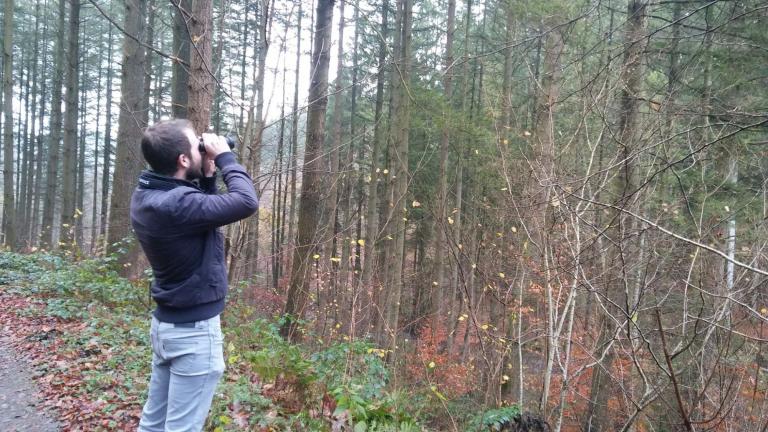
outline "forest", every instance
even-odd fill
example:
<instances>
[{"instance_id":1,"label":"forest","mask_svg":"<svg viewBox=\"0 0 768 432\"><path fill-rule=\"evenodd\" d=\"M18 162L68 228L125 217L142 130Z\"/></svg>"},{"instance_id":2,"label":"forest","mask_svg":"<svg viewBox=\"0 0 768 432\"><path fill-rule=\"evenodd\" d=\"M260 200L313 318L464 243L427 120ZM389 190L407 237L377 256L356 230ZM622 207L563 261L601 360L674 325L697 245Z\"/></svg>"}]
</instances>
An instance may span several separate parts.
<instances>
[{"instance_id":1,"label":"forest","mask_svg":"<svg viewBox=\"0 0 768 432\"><path fill-rule=\"evenodd\" d=\"M147 321L149 266L131 231L128 206L144 164L139 145L144 128L162 119L188 118L197 130L235 137L237 158L252 176L261 203L256 215L223 228L230 286L228 384L205 430L499 430L525 418L551 431L765 431L768 426L768 36L768 2L757 0L284 0L4 0L2 36L2 241L0 286L46 271L70 275L71 288L42 277L56 289L18 291L49 305L53 290L81 301L93 293L115 317L126 307L140 308ZM60 319L73 319L61 304L54 303Z\"/></svg>"}]
</instances>

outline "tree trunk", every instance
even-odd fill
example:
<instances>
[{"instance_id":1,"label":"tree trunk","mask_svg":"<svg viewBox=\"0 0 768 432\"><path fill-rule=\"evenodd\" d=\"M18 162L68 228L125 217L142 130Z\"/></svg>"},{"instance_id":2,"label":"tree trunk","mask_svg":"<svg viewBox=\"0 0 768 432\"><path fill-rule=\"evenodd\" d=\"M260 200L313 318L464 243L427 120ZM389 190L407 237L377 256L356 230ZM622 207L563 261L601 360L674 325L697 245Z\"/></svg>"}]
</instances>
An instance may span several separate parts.
<instances>
[{"instance_id":1,"label":"tree trunk","mask_svg":"<svg viewBox=\"0 0 768 432\"><path fill-rule=\"evenodd\" d=\"M453 45L455 26L456 0L449 0L444 58L444 73L443 77L444 101L444 125L441 132L437 206L435 210L434 229L435 234L433 249L435 254L434 267L435 276L432 282L424 303L420 307L421 315L425 318L432 316L432 328L435 329L439 317L443 316L441 303L442 295L445 291L445 268L444 259L447 254L446 231L448 229L446 216L447 212L448 180L447 166L448 162L451 132L449 117L452 115L453 79L453 73L450 69L453 65ZM457 317L449 317L454 320Z\"/></svg>"},{"instance_id":2,"label":"tree trunk","mask_svg":"<svg viewBox=\"0 0 768 432\"><path fill-rule=\"evenodd\" d=\"M631 205L632 193L636 182L635 178L634 153L637 146L636 140L638 111L638 95L642 78L641 58L645 45L645 13L646 3L640 0L631 0L628 7L627 29L625 33L625 40L628 44L619 78L621 91L619 104L619 125L618 138L619 160L624 161L613 183L612 191L615 207L625 208ZM614 355L611 343L617 328L610 317L603 317L603 321L598 339L596 358L602 358L601 364L594 367L584 429L591 432L601 432L613 430L607 402L611 392L612 384L610 380ZM619 296L624 291L623 283L629 283L622 275L622 269L615 266L621 266L623 250L624 231L628 228L624 224L626 218L621 211L613 210L611 217L611 224L606 233L612 246L608 252L611 265L607 279L606 296L615 304L623 304ZM617 312L610 307L609 311Z\"/></svg>"},{"instance_id":3,"label":"tree trunk","mask_svg":"<svg viewBox=\"0 0 768 432\"><path fill-rule=\"evenodd\" d=\"M17 248L16 237L15 204L14 197L13 162L13 104L12 59L14 16L14 0L6 0L4 11L3 62L3 104L4 120L3 124L4 166L3 186L4 184L3 224L4 244L13 249Z\"/></svg>"},{"instance_id":4,"label":"tree trunk","mask_svg":"<svg viewBox=\"0 0 768 432\"><path fill-rule=\"evenodd\" d=\"M412 11L412 0L397 0L396 34L394 53L395 63L391 76L392 94L393 92L392 107L393 117L390 123L390 142L391 192L389 196L389 207L391 212L386 231L392 238L388 252L387 262L387 295L383 331L380 337L381 343L391 351L389 361L394 363L399 329L399 320L401 297L403 286L402 270L404 256L405 234L405 220L408 215L406 211L409 174L408 159L410 120L410 101L407 87L410 82Z\"/></svg>"},{"instance_id":5,"label":"tree trunk","mask_svg":"<svg viewBox=\"0 0 768 432\"><path fill-rule=\"evenodd\" d=\"M100 131L101 109L102 82L103 68L103 56L104 52L100 48L98 57L99 63L96 86L97 97L96 102L96 113L93 162L93 176L91 212L91 235L90 246L92 255L97 252L98 238L98 226L99 222L98 213L98 199L99 159Z\"/></svg>"},{"instance_id":6,"label":"tree trunk","mask_svg":"<svg viewBox=\"0 0 768 432\"><path fill-rule=\"evenodd\" d=\"M78 248L75 237L76 209L77 155L77 134L79 79L79 30L80 0L70 0L70 10L66 73L65 103L63 153L62 180L62 226L60 242L66 248L74 250Z\"/></svg>"},{"instance_id":7,"label":"tree trunk","mask_svg":"<svg viewBox=\"0 0 768 432\"><path fill-rule=\"evenodd\" d=\"M118 125L117 152L109 215L108 249L109 253L122 252L119 261L121 274L130 276L139 273L143 269L131 269L132 263L138 262L139 248L136 242L131 240L131 235L129 211L130 198L135 187L136 179L144 165L140 150L140 141L147 122L147 103L143 93L145 62L145 48L133 39L125 36L123 50L120 111ZM140 40L144 40L146 10L146 0L127 0L125 4L125 30ZM124 240L129 240L129 245L122 244Z\"/></svg>"},{"instance_id":8,"label":"tree trunk","mask_svg":"<svg viewBox=\"0 0 768 432\"><path fill-rule=\"evenodd\" d=\"M32 83L31 78L33 68L30 64L36 64L38 57L33 55L28 61L26 68L27 73L22 81L23 85L20 89L23 89L24 101L23 150L23 161L19 185L19 199L16 203L16 221L20 221L19 228L16 234L17 238L17 244L22 248L30 245L28 235L29 231L28 214L30 208L29 201L31 197L31 186L34 180L34 144L30 138L30 133L29 128L31 123L34 132L34 118L35 108L30 106L30 91ZM30 123L30 114L34 115ZM35 96L32 97L34 102Z\"/></svg>"},{"instance_id":9,"label":"tree trunk","mask_svg":"<svg viewBox=\"0 0 768 432\"><path fill-rule=\"evenodd\" d=\"M50 125L50 139L48 151L46 179L46 192L43 213L41 240L42 246L55 249L59 246L55 241L56 230L54 230L57 198L57 192L62 124L61 100L62 96L62 81L64 74L64 62L65 20L66 16L65 11L66 0L59 0L58 9L58 25L56 37L54 43L54 71L52 81Z\"/></svg>"},{"instance_id":10,"label":"tree trunk","mask_svg":"<svg viewBox=\"0 0 768 432\"><path fill-rule=\"evenodd\" d=\"M307 135L302 180L302 186L297 235L289 287L284 313L287 318L281 329L281 336L294 341L301 339L301 334L298 330L298 321L302 319L307 305L312 255L317 237L318 210L320 205L320 178L322 174L322 161L321 154L325 132L325 118L327 103L328 71L330 62L331 28L334 0L319 0L317 7L310 88L307 127Z\"/></svg>"},{"instance_id":11,"label":"tree trunk","mask_svg":"<svg viewBox=\"0 0 768 432\"><path fill-rule=\"evenodd\" d=\"M374 132L371 157L370 178L368 190L368 198L366 206L366 221L363 272L361 281L362 289L371 293L366 306L368 310L369 326L368 332L376 330L380 321L381 291L378 285L373 283L373 277L377 272L377 243L379 239L379 195L378 188L381 166L381 152L384 146L385 135L383 130L384 124L384 85L386 78L387 41L389 36L388 25L388 18L389 0L384 0L382 4L382 12L381 37L379 41L377 83L374 120Z\"/></svg>"},{"instance_id":12,"label":"tree trunk","mask_svg":"<svg viewBox=\"0 0 768 432\"><path fill-rule=\"evenodd\" d=\"M87 97L88 91L86 79L88 74L85 69L80 75L79 80L79 95L80 99L78 112L79 120L79 130L81 131L77 140L78 142L76 161L76 184L75 191L76 201L74 219L75 234L74 239L75 243L80 251L84 250L84 239L83 235L84 225L84 220L85 170L85 159L86 137L88 128L86 122L86 113L88 110ZM83 59L87 58L87 44L83 54ZM86 36L84 30L82 37L84 41Z\"/></svg>"},{"instance_id":13,"label":"tree trunk","mask_svg":"<svg viewBox=\"0 0 768 432\"><path fill-rule=\"evenodd\" d=\"M173 14L173 52L177 59L173 62L172 75L172 88L171 92L172 102L172 112L174 118L187 118L188 114L190 49L190 34L192 6L192 0L170 0L174 7Z\"/></svg>"},{"instance_id":14,"label":"tree trunk","mask_svg":"<svg viewBox=\"0 0 768 432\"><path fill-rule=\"evenodd\" d=\"M297 202L296 186L297 178L298 129L298 126L300 114L298 105L299 97L300 68L301 58L301 41L302 29L301 24L303 16L303 2L299 2L297 21L296 62L295 67L293 105L292 111L293 115L291 127L291 144L289 161L290 167L290 212L288 218L288 241L294 243L294 235L295 217ZM290 263L285 264L290 266Z\"/></svg>"},{"instance_id":15,"label":"tree trunk","mask_svg":"<svg viewBox=\"0 0 768 432\"><path fill-rule=\"evenodd\" d=\"M158 113L154 110L154 106L149 103L151 94L152 80L155 75L161 75L154 70L151 51L146 51L145 58L146 69L144 83L144 97L148 102L148 112L147 114L148 122L151 117L153 123L158 117ZM155 6L156 0L148 0L147 9L148 18L147 19L147 29L146 46L153 47L155 43ZM150 117L150 113L153 115Z\"/></svg>"},{"instance_id":16,"label":"tree trunk","mask_svg":"<svg viewBox=\"0 0 768 432\"><path fill-rule=\"evenodd\" d=\"M46 99L47 91L46 80L48 68L48 59L47 44L44 43L42 53L42 68L40 74L35 73L35 77L40 80L40 105L38 117L38 130L36 138L37 147L36 156L37 164L36 162L35 191L32 209L32 220L33 230L30 238L32 244L38 244L39 240L40 224L40 205L43 198L45 182L45 165L42 161L46 154L44 149L43 136L44 124L46 109ZM44 26L42 40L48 40L48 26L47 15L44 14Z\"/></svg>"},{"instance_id":17,"label":"tree trunk","mask_svg":"<svg viewBox=\"0 0 768 432\"><path fill-rule=\"evenodd\" d=\"M248 163L249 171L254 179L255 188L259 192L258 177L261 165L262 139L264 124L264 116L263 112L264 98L264 85L266 69L266 61L269 44L269 30L272 13L269 0L261 0L261 11L258 33L258 57L257 76L254 85L254 91L256 95L255 111L251 120L252 128L249 157ZM246 243L246 277L251 277L257 273L258 267L259 245L259 211L247 220L248 227L246 231L247 236Z\"/></svg>"},{"instance_id":18,"label":"tree trunk","mask_svg":"<svg viewBox=\"0 0 768 432\"><path fill-rule=\"evenodd\" d=\"M112 150L111 140L112 118L112 86L113 70L111 66L112 62L113 54L112 46L113 36L112 26L109 27L107 63L108 64L105 99L105 120L104 141L101 188L100 219L99 236L102 240L106 237L108 226L110 188L110 170Z\"/></svg>"},{"instance_id":19,"label":"tree trunk","mask_svg":"<svg viewBox=\"0 0 768 432\"><path fill-rule=\"evenodd\" d=\"M338 215L339 186L340 178L339 172L342 142L342 103L343 99L342 84L344 69L344 63L343 59L344 51L343 37L345 21L344 14L345 0L339 0L339 20L337 42L337 62L336 77L334 89L334 109L332 123L332 137L329 150L330 166L328 175L324 179L327 183L328 196L325 200L325 213L324 217L326 224L323 228L325 232L323 239L328 251L326 259L331 259L331 276L330 285L332 293L335 287L336 273L338 268L337 259L336 240Z\"/></svg>"},{"instance_id":20,"label":"tree trunk","mask_svg":"<svg viewBox=\"0 0 768 432\"><path fill-rule=\"evenodd\" d=\"M207 130L209 125L214 91L214 86L211 63L212 49L212 32L213 28L212 17L212 0L192 0L192 14L189 27L192 44L190 51L190 61L188 91L188 101L187 114L198 136Z\"/></svg>"}]
</instances>

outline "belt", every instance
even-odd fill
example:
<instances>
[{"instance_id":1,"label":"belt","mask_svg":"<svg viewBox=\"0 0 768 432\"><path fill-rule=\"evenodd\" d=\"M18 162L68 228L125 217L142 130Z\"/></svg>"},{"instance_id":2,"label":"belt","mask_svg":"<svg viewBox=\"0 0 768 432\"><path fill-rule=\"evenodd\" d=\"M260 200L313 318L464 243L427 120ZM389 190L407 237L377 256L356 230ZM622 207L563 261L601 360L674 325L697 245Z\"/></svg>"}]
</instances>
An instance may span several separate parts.
<instances>
[{"instance_id":1,"label":"belt","mask_svg":"<svg viewBox=\"0 0 768 432\"><path fill-rule=\"evenodd\" d=\"M196 322L189 322L185 323L175 323L173 324L175 328L195 328Z\"/></svg>"}]
</instances>

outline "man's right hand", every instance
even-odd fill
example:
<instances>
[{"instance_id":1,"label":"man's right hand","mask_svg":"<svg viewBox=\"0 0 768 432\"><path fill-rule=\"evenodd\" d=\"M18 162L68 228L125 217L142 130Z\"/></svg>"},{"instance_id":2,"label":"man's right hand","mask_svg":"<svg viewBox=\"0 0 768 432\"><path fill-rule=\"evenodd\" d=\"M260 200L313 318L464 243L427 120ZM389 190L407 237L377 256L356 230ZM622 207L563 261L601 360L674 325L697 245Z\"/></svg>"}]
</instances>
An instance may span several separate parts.
<instances>
[{"instance_id":1,"label":"man's right hand","mask_svg":"<svg viewBox=\"0 0 768 432\"><path fill-rule=\"evenodd\" d=\"M203 133L202 136L203 143L205 148L206 154L210 160L213 160L220 154L231 151L224 137L220 136L210 133Z\"/></svg>"}]
</instances>

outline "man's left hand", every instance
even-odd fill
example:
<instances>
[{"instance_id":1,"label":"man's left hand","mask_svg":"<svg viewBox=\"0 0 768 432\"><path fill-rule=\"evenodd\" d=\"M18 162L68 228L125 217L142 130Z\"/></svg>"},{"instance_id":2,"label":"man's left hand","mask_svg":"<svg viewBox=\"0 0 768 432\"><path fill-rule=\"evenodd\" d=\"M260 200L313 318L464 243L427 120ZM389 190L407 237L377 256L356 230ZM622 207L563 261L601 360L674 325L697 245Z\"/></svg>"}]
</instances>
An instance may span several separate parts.
<instances>
[{"instance_id":1,"label":"man's left hand","mask_svg":"<svg viewBox=\"0 0 768 432\"><path fill-rule=\"evenodd\" d=\"M202 160L203 168L203 173L205 177L210 177L214 176L216 169L215 163L213 159L209 158L207 154L206 153L203 157L203 162Z\"/></svg>"}]
</instances>

